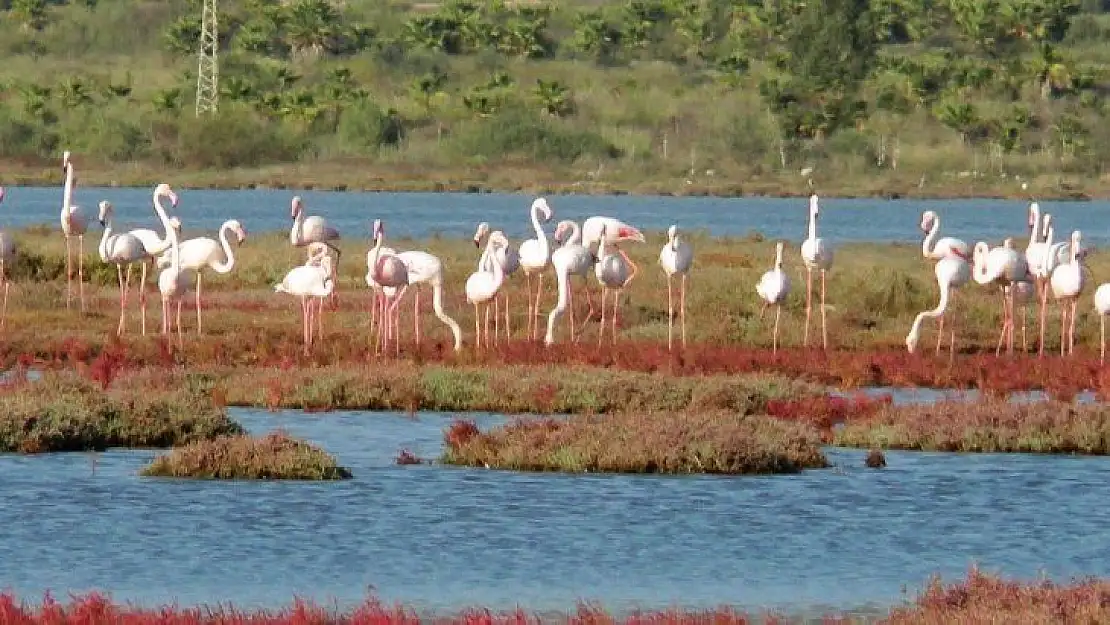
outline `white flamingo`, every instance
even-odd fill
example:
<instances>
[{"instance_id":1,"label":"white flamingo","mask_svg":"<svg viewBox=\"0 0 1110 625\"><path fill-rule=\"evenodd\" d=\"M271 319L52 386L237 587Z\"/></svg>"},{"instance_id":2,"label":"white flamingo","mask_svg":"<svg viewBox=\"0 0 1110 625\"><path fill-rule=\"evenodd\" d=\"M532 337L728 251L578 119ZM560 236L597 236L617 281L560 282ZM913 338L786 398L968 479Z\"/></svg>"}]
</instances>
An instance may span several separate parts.
<instances>
[{"instance_id":1,"label":"white flamingo","mask_svg":"<svg viewBox=\"0 0 1110 625\"><path fill-rule=\"evenodd\" d=\"M334 252L336 259L331 267L333 272L332 277L334 283L338 276L338 263L342 253L331 241L340 240L340 234L335 228L331 227L323 217L317 216L305 216L304 205L301 196L294 196L291 201L291 216L293 223L290 233L290 242L295 247L304 247L312 243L322 243L326 245ZM334 284L329 296L335 298Z\"/></svg>"},{"instance_id":2,"label":"white flamingo","mask_svg":"<svg viewBox=\"0 0 1110 625\"><path fill-rule=\"evenodd\" d=\"M826 274L833 264L834 254L832 247L823 240L817 236L817 222L819 211L818 195L814 194L809 197L809 210L808 233L807 239L801 245L801 256L807 272L806 317L803 346L808 346L808 339L812 308L813 270L820 270L821 283L820 300L823 348L828 349L825 299L826 295Z\"/></svg>"},{"instance_id":3,"label":"white flamingo","mask_svg":"<svg viewBox=\"0 0 1110 625\"><path fill-rule=\"evenodd\" d=\"M323 243L312 243L306 248L307 256L305 266L320 267L324 267L324 258L327 257L331 258L329 267L334 267L335 260L332 256L331 249ZM314 298L317 307L314 316L317 322L316 329L316 336L322 338L324 334L322 321L324 300L326 298ZM332 276L334 281L334 272Z\"/></svg>"},{"instance_id":4,"label":"white flamingo","mask_svg":"<svg viewBox=\"0 0 1110 625\"><path fill-rule=\"evenodd\" d=\"M769 305L774 305L776 309L773 333L773 353L777 353L777 343L782 305L789 293L791 285L788 274L783 270L783 263L784 243L780 241L776 245L776 254L773 268L764 273L756 287L757 294L763 301L760 316L761 321Z\"/></svg>"},{"instance_id":5,"label":"white flamingo","mask_svg":"<svg viewBox=\"0 0 1110 625\"><path fill-rule=\"evenodd\" d=\"M112 235L112 220L113 208L110 202L102 200L99 204L99 220L104 229L98 250L102 261L116 265L120 290L120 318L117 330L117 335L122 335L124 330L126 305L132 266L136 263L145 263L147 254L141 239L130 233ZM123 270L123 265L127 265L126 280Z\"/></svg>"},{"instance_id":6,"label":"white flamingo","mask_svg":"<svg viewBox=\"0 0 1110 625\"><path fill-rule=\"evenodd\" d=\"M221 275L230 273L235 265L235 256L227 237L229 232L235 233L238 244L242 244L247 235L246 231L238 220L224 221L218 232L218 241L208 237L197 237L178 243L177 252L181 268L196 272L195 297L198 334L202 333L202 309L201 298L203 269L207 268ZM172 266L173 247L157 258L157 268L162 269Z\"/></svg>"},{"instance_id":7,"label":"white flamingo","mask_svg":"<svg viewBox=\"0 0 1110 625\"><path fill-rule=\"evenodd\" d=\"M141 265L141 275L139 297L141 313L141 322L142 334L146 335L146 286L148 265L152 271L157 257L170 248L170 241L168 232L170 228L170 218L167 211L161 202L162 198L168 198L171 203L171 207L176 208L178 203L178 196L167 183L161 183L155 187L152 197L153 208L163 227L163 236L151 229L133 229L128 232L142 242L146 255Z\"/></svg>"},{"instance_id":8,"label":"white flamingo","mask_svg":"<svg viewBox=\"0 0 1110 625\"><path fill-rule=\"evenodd\" d=\"M970 259L970 248L966 242L952 237L944 237L938 239L940 227L940 218L935 211L929 210L922 213L920 226L925 235L922 245L922 252L925 259L937 260L953 255L966 260Z\"/></svg>"},{"instance_id":9,"label":"white flamingo","mask_svg":"<svg viewBox=\"0 0 1110 625\"><path fill-rule=\"evenodd\" d=\"M487 257L484 253L479 263L478 271L491 271L491 264L495 258L498 263L506 279L519 269L520 264L519 253L507 242L502 246L498 246L492 256ZM498 301L504 309L505 327L505 337L507 341L511 336L508 291L501 288L494 300L494 338L496 342L499 331L499 324ZM474 237L475 246L480 248L484 238L490 234L490 226L488 222L481 222L477 227Z\"/></svg>"},{"instance_id":10,"label":"white flamingo","mask_svg":"<svg viewBox=\"0 0 1110 625\"><path fill-rule=\"evenodd\" d=\"M909 353L914 353L919 339L920 327L925 318L935 318L944 316L948 308L954 290L967 283L971 276L971 270L969 264L961 258L955 257L948 257L940 260L936 263L934 270L940 293L940 298L936 309L924 311L917 315L905 340ZM950 353L954 354L954 323L950 323Z\"/></svg>"},{"instance_id":11,"label":"white flamingo","mask_svg":"<svg viewBox=\"0 0 1110 625\"><path fill-rule=\"evenodd\" d=\"M81 208L72 204L73 189L75 184L73 166L71 159L71 151L63 151L63 171L65 178L63 190L63 198L60 218L62 232L65 238L66 250L67 297L67 310L70 306L72 298L73 260L72 237L78 237L78 268L79 298L82 313L86 310L83 273L84 259L84 237L87 231L88 220Z\"/></svg>"},{"instance_id":12,"label":"white flamingo","mask_svg":"<svg viewBox=\"0 0 1110 625\"><path fill-rule=\"evenodd\" d=\"M180 222L176 216L169 221L171 226L167 233L171 244L169 252L171 257L169 266L161 270L158 276L158 286L162 303L162 335L171 333L170 317L174 314L173 307L176 303L176 324L179 348L183 348L183 333L181 319L183 300L191 285L191 279L190 272L181 265L179 238Z\"/></svg>"},{"instance_id":13,"label":"white flamingo","mask_svg":"<svg viewBox=\"0 0 1110 625\"><path fill-rule=\"evenodd\" d=\"M630 268L623 254L609 252L606 234L607 227L602 224L598 250L598 260L594 268L596 276L602 287L601 304L601 320L599 328L598 345L602 344L605 325L605 303L608 293L613 292L611 331L612 344L616 344L616 327L617 311L620 299L620 295L629 278Z\"/></svg>"},{"instance_id":14,"label":"white flamingo","mask_svg":"<svg viewBox=\"0 0 1110 625\"><path fill-rule=\"evenodd\" d=\"M538 334L538 319L543 280L543 272L550 263L551 249L541 223L548 223L553 217L553 211L545 199L541 197L534 200L530 208L530 219L537 238L525 240L521 244L518 252L520 265L527 279L528 319L527 336L534 341ZM538 275L538 283L533 301L532 290L532 275Z\"/></svg>"},{"instance_id":15,"label":"white flamingo","mask_svg":"<svg viewBox=\"0 0 1110 625\"><path fill-rule=\"evenodd\" d=\"M10 286L9 269L15 260L17 252L16 244L13 238L5 231L0 231L0 283L3 283L4 296L2 312L0 312L0 328L5 325ZM3 202L6 193L4 188L0 186L0 203Z\"/></svg>"},{"instance_id":16,"label":"white flamingo","mask_svg":"<svg viewBox=\"0 0 1110 625\"><path fill-rule=\"evenodd\" d=\"M461 348L461 330L457 322L446 314L443 307L443 286L444 282L442 262L435 255L422 251L405 251L395 255L406 266L408 282L396 294L393 306L395 316L400 314L395 309L410 286L414 287L414 340L418 345L421 340L421 327L420 294L422 285L429 285L432 291L432 304L434 315L452 331L455 351ZM382 283L384 287L389 285Z\"/></svg>"},{"instance_id":17,"label":"white flamingo","mask_svg":"<svg viewBox=\"0 0 1110 625\"><path fill-rule=\"evenodd\" d=\"M491 303L495 302L498 292L501 288L504 280L504 271L501 263L497 258L498 248L502 248L508 245L508 241L501 231L495 231L490 234L486 249L479 263L480 268L469 276L465 284L465 290L467 301L475 306L475 349L481 349L483 335L480 310L482 304L486 305L486 311L484 327L486 347L490 346L489 330L490 312ZM480 267L489 266L489 271Z\"/></svg>"},{"instance_id":18,"label":"white flamingo","mask_svg":"<svg viewBox=\"0 0 1110 625\"><path fill-rule=\"evenodd\" d=\"M604 238L607 243L615 248L629 269L628 283L638 274L638 267L624 251L618 245L625 242L638 242L643 243L647 240L639 229L615 218L603 216L595 216L586 219L582 225L582 245L589 248L598 243Z\"/></svg>"},{"instance_id":19,"label":"white flamingo","mask_svg":"<svg viewBox=\"0 0 1110 625\"><path fill-rule=\"evenodd\" d=\"M380 257L396 255L396 250L390 247L382 246L378 236L384 239L384 228L380 219L375 221L372 227L372 238L375 243L368 251L366 256L367 268L365 279L367 286L371 288L370 325L370 334L374 333L376 325L380 325L379 308L382 302L383 294L383 286L374 280L374 267ZM396 293L396 289L390 289L390 302Z\"/></svg>"},{"instance_id":20,"label":"white flamingo","mask_svg":"<svg viewBox=\"0 0 1110 625\"><path fill-rule=\"evenodd\" d=\"M1070 262L1054 268L1050 280L1050 284L1054 298L1061 305L1061 355L1071 355L1074 351L1074 340L1075 316L1079 298L1085 285L1085 274L1079 258L1081 247L1081 232L1077 230L1072 232Z\"/></svg>"},{"instance_id":21,"label":"white flamingo","mask_svg":"<svg viewBox=\"0 0 1110 625\"><path fill-rule=\"evenodd\" d=\"M691 245L679 237L677 225L672 224L667 231L668 241L660 251L659 260L667 279L668 306L668 349L672 349L673 342L674 308L672 280L676 274L681 276L680 289L680 306L681 332L682 346L686 348L686 287L687 277L693 261L693 250Z\"/></svg>"},{"instance_id":22,"label":"white flamingo","mask_svg":"<svg viewBox=\"0 0 1110 625\"><path fill-rule=\"evenodd\" d=\"M1103 283L1095 291L1093 299L1095 308L1100 318L1100 364L1105 364L1106 346L1106 318L1110 313L1110 283Z\"/></svg>"},{"instance_id":23,"label":"white flamingo","mask_svg":"<svg viewBox=\"0 0 1110 625\"><path fill-rule=\"evenodd\" d=\"M973 279L980 285L997 285L1003 297L1003 321L996 350L996 355L1000 354L1003 343L1008 340L1008 351L1013 352L1014 304L1015 285L1028 279L1029 275L1024 255L1014 248L1012 239L1008 238L1001 247L991 249L986 242L977 242L974 249L973 268Z\"/></svg>"},{"instance_id":24,"label":"white flamingo","mask_svg":"<svg viewBox=\"0 0 1110 625\"><path fill-rule=\"evenodd\" d=\"M1043 219L1044 234L1038 268L1038 276L1043 276L1043 283L1040 293L1040 308L1039 312L1040 326L1038 356L1043 356L1045 341L1045 333L1047 318L1047 305L1050 288L1050 281L1057 268L1067 262L1061 262L1061 254L1066 251L1070 254L1070 242L1054 242L1054 228L1051 214L1044 214ZM1065 259L1070 261L1070 255Z\"/></svg>"},{"instance_id":25,"label":"white flamingo","mask_svg":"<svg viewBox=\"0 0 1110 625\"><path fill-rule=\"evenodd\" d=\"M377 311L378 325L378 350L385 351L391 338L395 341L395 351L399 354L398 325L395 312L400 300L398 289L403 289L409 284L409 275L407 267L393 249L382 246L385 233L383 224L379 218L373 225L373 236L375 244L368 254L367 259L368 265L367 282L374 291L374 307Z\"/></svg>"},{"instance_id":26,"label":"white flamingo","mask_svg":"<svg viewBox=\"0 0 1110 625\"><path fill-rule=\"evenodd\" d=\"M309 298L319 298L321 301L332 293L335 283L333 277L332 258L328 255L324 255L320 260L319 266L311 265L303 265L295 267L286 274L281 283L276 284L274 288L275 292L287 293L301 298L301 303L303 327L304 354L308 355L313 344L313 335L312 308Z\"/></svg>"},{"instance_id":27,"label":"white flamingo","mask_svg":"<svg viewBox=\"0 0 1110 625\"><path fill-rule=\"evenodd\" d=\"M578 226L573 220L562 220L556 227L554 240L561 245L552 252L551 261L556 273L558 296L557 304L548 315L547 328L545 336L545 345L551 345L554 341L554 325L558 318L569 308L570 334L572 340L576 340L573 303L573 293L570 282L571 276L580 276L587 280L585 287L587 300L590 305L590 310L587 314L587 320L592 314L593 310L588 291L588 273L595 264L597 258L584 246L580 244L580 231Z\"/></svg>"}]
</instances>

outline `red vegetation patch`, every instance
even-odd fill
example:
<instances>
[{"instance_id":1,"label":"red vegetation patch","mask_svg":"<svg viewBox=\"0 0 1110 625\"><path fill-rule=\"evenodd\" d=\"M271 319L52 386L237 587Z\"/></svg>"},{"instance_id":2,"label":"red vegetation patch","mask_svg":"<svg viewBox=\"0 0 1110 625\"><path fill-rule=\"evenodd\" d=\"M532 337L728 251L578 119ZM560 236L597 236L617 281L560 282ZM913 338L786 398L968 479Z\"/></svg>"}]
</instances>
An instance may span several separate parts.
<instances>
[{"instance_id":1,"label":"red vegetation patch","mask_svg":"<svg viewBox=\"0 0 1110 625\"><path fill-rule=\"evenodd\" d=\"M471 420L461 419L456 419L445 433L444 441L447 446L451 448L458 448L465 444L475 437L479 435L480 431L475 422Z\"/></svg>"},{"instance_id":2,"label":"red vegetation patch","mask_svg":"<svg viewBox=\"0 0 1110 625\"><path fill-rule=\"evenodd\" d=\"M797 399L768 400L765 413L777 418L804 422L818 429L827 440L831 435L831 431L834 426L845 423L852 418L860 418L873 414L883 407L891 405L894 398L888 393L877 397L871 397L861 391L846 397L827 395Z\"/></svg>"}]
</instances>

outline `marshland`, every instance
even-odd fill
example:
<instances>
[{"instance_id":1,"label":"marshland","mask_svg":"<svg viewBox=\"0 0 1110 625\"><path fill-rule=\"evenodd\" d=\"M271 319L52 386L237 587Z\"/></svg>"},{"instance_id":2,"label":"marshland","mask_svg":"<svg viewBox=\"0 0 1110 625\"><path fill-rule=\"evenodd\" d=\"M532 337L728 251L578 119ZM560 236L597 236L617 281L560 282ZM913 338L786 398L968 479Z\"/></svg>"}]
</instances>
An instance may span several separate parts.
<instances>
[{"instance_id":1,"label":"marshland","mask_svg":"<svg viewBox=\"0 0 1110 625\"><path fill-rule=\"evenodd\" d=\"M21 0L0 4L0 186L0 274L4 277L0 361L0 563L2 623L208 622L746 622L755 620L919 623L1105 620L1104 498L1110 430L1101 328L1110 307L1107 201L1085 199L1105 193L1105 7L1093 2L751 4L733 2L509 3L221 2L219 112L193 115L199 4Z\"/></svg>"}]
</instances>

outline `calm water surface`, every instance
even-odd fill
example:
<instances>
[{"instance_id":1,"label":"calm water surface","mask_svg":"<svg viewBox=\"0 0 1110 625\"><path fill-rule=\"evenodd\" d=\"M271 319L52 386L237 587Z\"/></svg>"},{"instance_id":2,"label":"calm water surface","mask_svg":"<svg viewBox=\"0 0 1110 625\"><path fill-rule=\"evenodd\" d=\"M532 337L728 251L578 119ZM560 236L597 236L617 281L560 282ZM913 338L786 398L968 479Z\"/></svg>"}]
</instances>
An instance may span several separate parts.
<instances>
[{"instance_id":1,"label":"calm water surface","mask_svg":"<svg viewBox=\"0 0 1110 625\"><path fill-rule=\"evenodd\" d=\"M182 190L177 212L186 231L215 231L224 220L237 217L250 232L288 231L291 226L290 201L294 193L303 196L308 214L325 216L346 238L369 239L372 220L379 217L387 222L389 237L424 237L437 233L450 238L471 238L477 223L486 220L515 240L531 233L528 210L533 197L519 194L387 193L268 190ZM617 217L648 231L663 231L673 222L688 230L704 230L716 235L743 235L756 230L769 237L800 241L805 237L808 208L806 199L750 198L683 198L652 196L604 196L565 195L548 197L556 218L580 220L597 214ZM1027 238L1026 202L1014 200L899 200L830 198L822 201L820 235L831 242L920 242L920 212L931 208L941 213L943 234L971 241L986 240L997 244L1010 235L1020 241ZM151 189L77 187L74 200L94 217L98 200L107 199L114 203L118 227L159 227L152 210ZM60 179L57 188L11 187L0 220L8 228L39 224L58 225L62 189ZM1110 201L1077 202L1041 201L1042 210L1055 214L1058 232L1081 229L1089 246L1103 246L1110 236ZM547 226L549 236L555 226Z\"/></svg>"},{"instance_id":2,"label":"calm water surface","mask_svg":"<svg viewBox=\"0 0 1110 625\"><path fill-rule=\"evenodd\" d=\"M357 477L344 483L225 483L141 479L135 474L154 452L100 453L94 472L90 454L0 457L0 584L28 594L102 588L122 599L192 603L231 600L244 605L284 604L294 595L356 602L371 585L383 597L439 610L477 604L506 608L518 603L537 609L569 609L578 598L597 598L611 607L734 604L812 609L816 606L850 607L900 601L903 583L915 589L935 571L956 578L973 562L1018 576L1110 574L1110 513L1104 504L1110 460L1099 458L890 453L885 471L864 470L861 452L831 451L840 468L795 476L743 478L544 475L392 464L398 448L407 447L424 456L436 456L448 416L340 413L313 415L235 410L234 415L256 432L279 426L327 446ZM503 421L497 416L477 415L483 427Z\"/></svg>"}]
</instances>

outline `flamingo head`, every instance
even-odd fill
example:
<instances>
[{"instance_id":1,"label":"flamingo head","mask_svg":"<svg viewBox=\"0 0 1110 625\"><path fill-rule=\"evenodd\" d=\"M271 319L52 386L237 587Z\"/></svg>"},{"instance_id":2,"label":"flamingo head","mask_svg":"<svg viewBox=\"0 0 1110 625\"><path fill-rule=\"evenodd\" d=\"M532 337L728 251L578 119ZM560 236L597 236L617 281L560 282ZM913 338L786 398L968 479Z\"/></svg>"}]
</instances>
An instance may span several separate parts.
<instances>
[{"instance_id":1,"label":"flamingo head","mask_svg":"<svg viewBox=\"0 0 1110 625\"><path fill-rule=\"evenodd\" d=\"M617 229L617 241L626 241L645 242L644 236L639 229L629 226L622 226Z\"/></svg>"},{"instance_id":2,"label":"flamingo head","mask_svg":"<svg viewBox=\"0 0 1110 625\"><path fill-rule=\"evenodd\" d=\"M99 203L99 220L102 226L106 226L108 218L111 216L113 209L112 204L106 200L101 200Z\"/></svg>"},{"instance_id":3,"label":"flamingo head","mask_svg":"<svg viewBox=\"0 0 1110 625\"><path fill-rule=\"evenodd\" d=\"M1036 218L1040 211L1039 204L1036 202L1031 202L1028 208L1028 226L1031 231L1036 225Z\"/></svg>"},{"instance_id":4,"label":"flamingo head","mask_svg":"<svg viewBox=\"0 0 1110 625\"><path fill-rule=\"evenodd\" d=\"M496 248L503 248L508 246L508 239L502 231L498 230L493 232L489 235L489 242Z\"/></svg>"},{"instance_id":5,"label":"flamingo head","mask_svg":"<svg viewBox=\"0 0 1110 625\"><path fill-rule=\"evenodd\" d=\"M291 201L291 219L295 220L300 213L302 212L303 208L303 202L300 196L294 196Z\"/></svg>"},{"instance_id":6,"label":"flamingo head","mask_svg":"<svg viewBox=\"0 0 1110 625\"><path fill-rule=\"evenodd\" d=\"M677 224L672 224L667 231L668 240L672 241L677 237L678 229Z\"/></svg>"},{"instance_id":7,"label":"flamingo head","mask_svg":"<svg viewBox=\"0 0 1110 625\"><path fill-rule=\"evenodd\" d=\"M155 194L157 198L167 197L170 201L172 207L176 208L178 204L178 197L169 184L165 183L160 183L155 190Z\"/></svg>"},{"instance_id":8,"label":"flamingo head","mask_svg":"<svg viewBox=\"0 0 1110 625\"><path fill-rule=\"evenodd\" d=\"M489 233L489 226L488 222L481 222L477 227L473 240L475 247L480 247L482 238Z\"/></svg>"},{"instance_id":9,"label":"flamingo head","mask_svg":"<svg viewBox=\"0 0 1110 625\"><path fill-rule=\"evenodd\" d=\"M247 238L247 232L238 220L231 220L227 226L235 233L240 244Z\"/></svg>"},{"instance_id":10,"label":"flamingo head","mask_svg":"<svg viewBox=\"0 0 1110 625\"><path fill-rule=\"evenodd\" d=\"M4 187L0 187L0 202L2 202L5 196L5 191Z\"/></svg>"},{"instance_id":11,"label":"flamingo head","mask_svg":"<svg viewBox=\"0 0 1110 625\"><path fill-rule=\"evenodd\" d=\"M937 212L930 210L923 212L921 216L920 229L927 234L931 229L937 218Z\"/></svg>"},{"instance_id":12,"label":"flamingo head","mask_svg":"<svg viewBox=\"0 0 1110 625\"><path fill-rule=\"evenodd\" d=\"M372 226L372 238L376 240L381 237L384 233L384 227L382 221L379 219L375 219Z\"/></svg>"},{"instance_id":13,"label":"flamingo head","mask_svg":"<svg viewBox=\"0 0 1110 625\"><path fill-rule=\"evenodd\" d=\"M540 197L533 201L532 208L534 210L538 210L542 212L544 222L550 221L553 217L553 211L545 198Z\"/></svg>"},{"instance_id":14,"label":"flamingo head","mask_svg":"<svg viewBox=\"0 0 1110 625\"><path fill-rule=\"evenodd\" d=\"M573 222L569 220L563 220L558 223L553 236L554 241L559 244L563 243L565 238L570 230Z\"/></svg>"}]
</instances>

